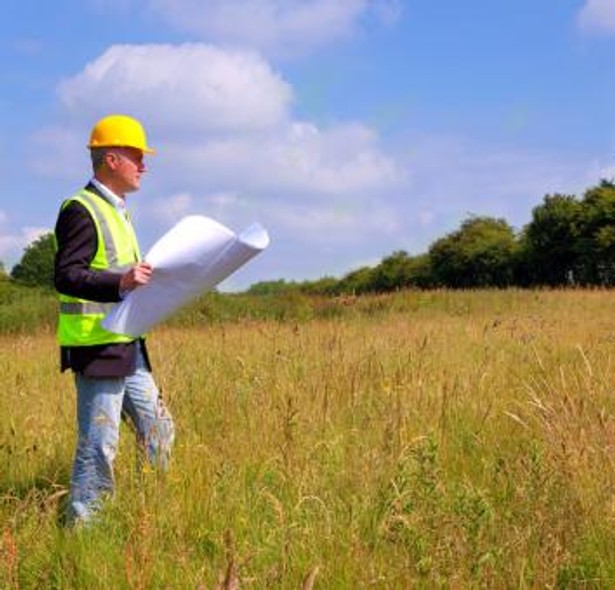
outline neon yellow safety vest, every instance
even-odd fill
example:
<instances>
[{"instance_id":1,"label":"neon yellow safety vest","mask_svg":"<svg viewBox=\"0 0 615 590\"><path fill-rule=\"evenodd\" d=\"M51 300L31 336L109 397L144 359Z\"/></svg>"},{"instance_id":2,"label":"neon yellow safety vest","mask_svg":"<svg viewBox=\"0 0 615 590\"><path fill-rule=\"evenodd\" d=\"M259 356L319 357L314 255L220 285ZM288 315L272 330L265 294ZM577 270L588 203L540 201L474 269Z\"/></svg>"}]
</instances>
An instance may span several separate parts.
<instances>
[{"instance_id":1,"label":"neon yellow safety vest","mask_svg":"<svg viewBox=\"0 0 615 590\"><path fill-rule=\"evenodd\" d=\"M95 225L97 236L97 249L94 257L90 264L90 269L122 273L140 259L139 247L132 226L124 220L116 208L103 198L84 189L62 203L62 209L72 202L78 202L87 210ZM115 304L96 302L60 294L60 310L57 337L61 346L90 346L104 344L133 342L134 337L115 334L104 329L101 324L104 317Z\"/></svg>"}]
</instances>

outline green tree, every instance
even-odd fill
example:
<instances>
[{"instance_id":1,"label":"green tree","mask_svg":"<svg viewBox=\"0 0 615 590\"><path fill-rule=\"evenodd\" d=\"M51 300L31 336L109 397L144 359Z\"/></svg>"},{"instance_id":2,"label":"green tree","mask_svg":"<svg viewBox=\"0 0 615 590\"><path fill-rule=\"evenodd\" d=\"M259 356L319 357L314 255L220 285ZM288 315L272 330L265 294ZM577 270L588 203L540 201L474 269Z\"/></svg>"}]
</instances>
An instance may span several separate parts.
<instances>
[{"instance_id":1,"label":"green tree","mask_svg":"<svg viewBox=\"0 0 615 590\"><path fill-rule=\"evenodd\" d=\"M337 293L356 294L363 294L375 291L374 290L373 283L373 277L374 269L370 267L360 267L360 268L350 272L343 277L339 282L336 289Z\"/></svg>"},{"instance_id":2,"label":"green tree","mask_svg":"<svg viewBox=\"0 0 615 590\"><path fill-rule=\"evenodd\" d=\"M433 270L430 255L426 253L418 255L408 258L406 271L408 278L409 286L420 288L430 288L435 286L436 282L433 275Z\"/></svg>"},{"instance_id":3,"label":"green tree","mask_svg":"<svg viewBox=\"0 0 615 590\"><path fill-rule=\"evenodd\" d=\"M290 287L288 283L283 279L278 279L280 280L263 281L252 284L247 291L247 293L257 295L268 295L288 291Z\"/></svg>"},{"instance_id":4,"label":"green tree","mask_svg":"<svg viewBox=\"0 0 615 590\"><path fill-rule=\"evenodd\" d=\"M554 194L545 196L543 203L533 209L531 222L524 228L521 238L521 272L523 284L537 284L558 286L570 283L579 272L577 240L583 207L573 195Z\"/></svg>"},{"instance_id":5,"label":"green tree","mask_svg":"<svg viewBox=\"0 0 615 590\"><path fill-rule=\"evenodd\" d=\"M518 247L514 231L505 220L488 217L473 216L462 222L460 229L436 241L429 249L429 255L433 278L440 285L457 288L486 287L490 286L503 287L513 284Z\"/></svg>"},{"instance_id":6,"label":"green tree","mask_svg":"<svg viewBox=\"0 0 615 590\"><path fill-rule=\"evenodd\" d=\"M371 281L373 291L382 292L386 292L413 287L428 287L432 284L430 257L426 254L418 256L409 256L406 251L401 250L393 253L382 260L380 264L373 269Z\"/></svg>"},{"instance_id":7,"label":"green tree","mask_svg":"<svg viewBox=\"0 0 615 590\"><path fill-rule=\"evenodd\" d=\"M333 277L325 276L313 281L306 281L299 283L299 292L310 295L331 295L336 293L336 288L339 281Z\"/></svg>"},{"instance_id":8,"label":"green tree","mask_svg":"<svg viewBox=\"0 0 615 590\"><path fill-rule=\"evenodd\" d=\"M379 292L389 292L409 286L410 280L408 262L410 259L406 251L400 250L393 253L383 259L379 265L374 268L372 278L372 282L373 290Z\"/></svg>"},{"instance_id":9,"label":"green tree","mask_svg":"<svg viewBox=\"0 0 615 590\"><path fill-rule=\"evenodd\" d=\"M35 286L53 287L55 244L54 235L50 232L39 237L24 249L24 253L20 262L14 266L11 272L11 277L16 281L26 285Z\"/></svg>"},{"instance_id":10,"label":"green tree","mask_svg":"<svg viewBox=\"0 0 615 590\"><path fill-rule=\"evenodd\" d=\"M615 184L603 179L598 186L588 189L585 193L581 203L581 214L578 224L577 236L575 246L577 257L577 273L579 282L587 284L615 285Z\"/></svg>"}]
</instances>

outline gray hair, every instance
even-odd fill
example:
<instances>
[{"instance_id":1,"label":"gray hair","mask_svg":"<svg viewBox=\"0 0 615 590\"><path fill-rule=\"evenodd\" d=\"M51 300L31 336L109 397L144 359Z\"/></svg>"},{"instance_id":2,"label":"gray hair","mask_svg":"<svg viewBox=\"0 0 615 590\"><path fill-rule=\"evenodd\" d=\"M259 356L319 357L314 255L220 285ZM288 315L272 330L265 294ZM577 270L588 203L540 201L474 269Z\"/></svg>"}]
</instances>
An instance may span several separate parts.
<instances>
[{"instance_id":1,"label":"gray hair","mask_svg":"<svg viewBox=\"0 0 615 590\"><path fill-rule=\"evenodd\" d=\"M95 172L100 168L104 161L105 156L109 150L107 147L99 147L97 148L92 148L90 151L92 167L94 172Z\"/></svg>"}]
</instances>

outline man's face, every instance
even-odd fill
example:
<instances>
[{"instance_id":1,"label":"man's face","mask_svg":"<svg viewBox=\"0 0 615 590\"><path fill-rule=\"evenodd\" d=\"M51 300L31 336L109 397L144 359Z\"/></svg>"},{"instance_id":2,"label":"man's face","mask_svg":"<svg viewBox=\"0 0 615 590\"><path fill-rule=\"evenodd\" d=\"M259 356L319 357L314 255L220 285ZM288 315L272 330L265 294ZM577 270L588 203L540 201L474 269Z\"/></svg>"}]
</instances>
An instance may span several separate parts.
<instances>
[{"instance_id":1,"label":"man's face","mask_svg":"<svg viewBox=\"0 0 615 590\"><path fill-rule=\"evenodd\" d=\"M143 159L143 153L139 149L127 147L119 147L109 150L106 156L106 163L113 176L113 181L117 194L123 194L135 191L139 189L141 175L146 171Z\"/></svg>"}]
</instances>

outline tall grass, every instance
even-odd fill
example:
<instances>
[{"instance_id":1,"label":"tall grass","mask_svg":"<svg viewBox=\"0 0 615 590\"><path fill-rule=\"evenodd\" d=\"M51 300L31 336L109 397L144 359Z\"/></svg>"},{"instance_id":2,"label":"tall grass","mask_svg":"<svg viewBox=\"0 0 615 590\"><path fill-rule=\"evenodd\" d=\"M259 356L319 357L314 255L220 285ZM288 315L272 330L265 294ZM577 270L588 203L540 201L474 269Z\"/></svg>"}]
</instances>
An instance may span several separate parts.
<instances>
[{"instance_id":1,"label":"tall grass","mask_svg":"<svg viewBox=\"0 0 615 590\"><path fill-rule=\"evenodd\" d=\"M55 325L58 307L57 298L51 290L33 287L28 287L14 283L6 278L0 276L0 334L10 334L33 333L45 329L51 329Z\"/></svg>"},{"instance_id":2,"label":"tall grass","mask_svg":"<svg viewBox=\"0 0 615 590\"><path fill-rule=\"evenodd\" d=\"M131 433L125 429L116 466L117 494L93 528L68 532L57 523L66 494L74 441L74 397L71 376L58 374L54 340L49 332L0 337L2 382L0 435L0 583L1 588L304 588L518 587L603 588L615 584L614 355L615 318L609 292L440 292L393 295L319 304L341 307L329 318L293 315L293 319L222 321L206 324L178 319L155 331L149 338L156 376L176 418L178 435L172 468L166 475L136 471Z\"/></svg>"}]
</instances>

